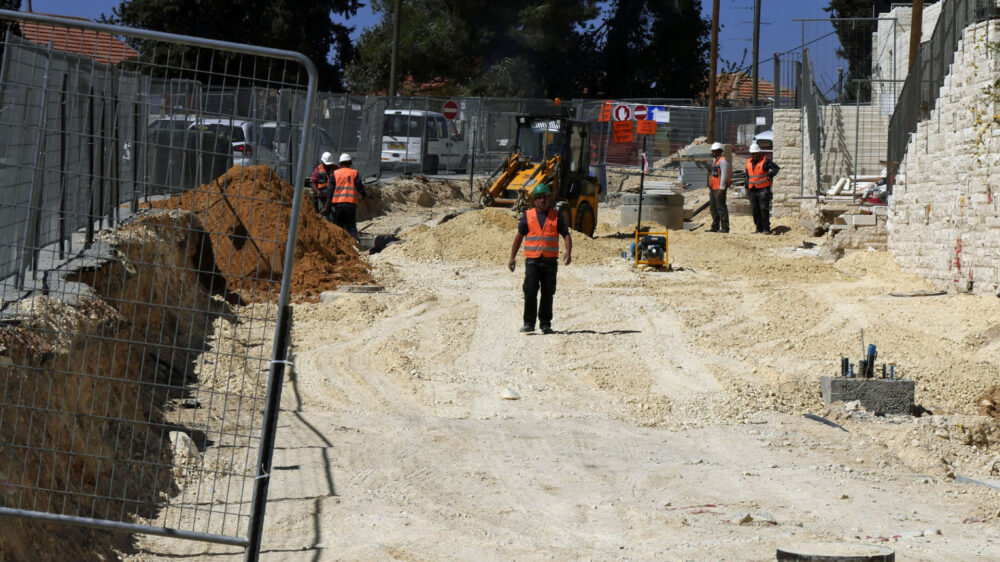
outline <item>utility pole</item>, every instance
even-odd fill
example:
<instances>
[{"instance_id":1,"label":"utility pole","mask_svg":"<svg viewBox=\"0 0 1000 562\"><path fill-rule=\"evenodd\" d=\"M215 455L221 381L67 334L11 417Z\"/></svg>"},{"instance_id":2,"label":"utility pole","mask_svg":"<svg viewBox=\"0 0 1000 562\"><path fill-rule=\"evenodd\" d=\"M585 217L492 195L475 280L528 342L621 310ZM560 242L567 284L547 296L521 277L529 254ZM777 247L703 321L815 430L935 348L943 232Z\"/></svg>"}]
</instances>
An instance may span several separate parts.
<instances>
[{"instance_id":1,"label":"utility pole","mask_svg":"<svg viewBox=\"0 0 1000 562\"><path fill-rule=\"evenodd\" d=\"M908 67L912 68L912 66L917 56L922 32L922 20L923 0L914 0L912 6L909 55L909 62Z\"/></svg>"},{"instance_id":2,"label":"utility pole","mask_svg":"<svg viewBox=\"0 0 1000 562\"><path fill-rule=\"evenodd\" d=\"M715 141L714 133L715 125L716 89L716 80L718 48L719 10L719 0L713 0L713 8L711 30L710 65L710 71L708 95L708 123L707 139L710 144Z\"/></svg>"},{"instance_id":3,"label":"utility pole","mask_svg":"<svg viewBox=\"0 0 1000 562\"><path fill-rule=\"evenodd\" d=\"M27 0L27 4L26 9L27 12L32 12L32 4L31 0Z\"/></svg>"},{"instance_id":4,"label":"utility pole","mask_svg":"<svg viewBox=\"0 0 1000 562\"><path fill-rule=\"evenodd\" d=\"M393 5L393 17L391 59L388 93L388 99L389 107L392 107L396 96L396 81L399 40L400 22L400 0L394 0Z\"/></svg>"},{"instance_id":5,"label":"utility pole","mask_svg":"<svg viewBox=\"0 0 1000 562\"><path fill-rule=\"evenodd\" d=\"M752 53L753 61L752 74L752 105L756 108L758 104L759 82L759 50L760 20L761 0L755 0L754 7L754 21Z\"/></svg>"}]
</instances>

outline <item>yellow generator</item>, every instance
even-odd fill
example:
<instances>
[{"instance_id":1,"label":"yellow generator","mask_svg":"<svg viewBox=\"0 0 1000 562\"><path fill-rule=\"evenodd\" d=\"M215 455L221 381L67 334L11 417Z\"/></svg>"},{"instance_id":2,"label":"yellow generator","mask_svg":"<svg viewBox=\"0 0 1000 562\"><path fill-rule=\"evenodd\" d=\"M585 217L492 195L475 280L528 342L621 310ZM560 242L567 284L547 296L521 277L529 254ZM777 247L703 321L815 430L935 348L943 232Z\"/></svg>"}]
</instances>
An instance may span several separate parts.
<instances>
[{"instance_id":1,"label":"yellow generator","mask_svg":"<svg viewBox=\"0 0 1000 562\"><path fill-rule=\"evenodd\" d=\"M599 183L589 172L589 123L561 117L537 115L518 116L515 149L495 173L481 193L480 202L483 206L509 206L522 211L530 206L529 195L537 183L546 183L552 189L554 205L568 227L593 237L597 218Z\"/></svg>"}]
</instances>

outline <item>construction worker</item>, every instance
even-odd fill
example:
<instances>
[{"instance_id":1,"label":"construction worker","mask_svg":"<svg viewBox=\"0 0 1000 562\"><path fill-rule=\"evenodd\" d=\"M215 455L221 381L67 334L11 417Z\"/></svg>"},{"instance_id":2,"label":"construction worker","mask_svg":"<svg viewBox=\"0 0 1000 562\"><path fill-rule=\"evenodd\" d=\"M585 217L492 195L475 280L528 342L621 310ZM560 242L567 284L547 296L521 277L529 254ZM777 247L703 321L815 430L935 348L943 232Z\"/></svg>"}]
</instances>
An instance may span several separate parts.
<instances>
[{"instance_id":1,"label":"construction worker","mask_svg":"<svg viewBox=\"0 0 1000 562\"><path fill-rule=\"evenodd\" d=\"M727 189L731 184L731 174L729 162L723 155L723 145L716 141L711 147L711 154L714 160L709 178L709 200L712 225L709 232L729 233L729 217L726 199Z\"/></svg>"},{"instance_id":2,"label":"construction worker","mask_svg":"<svg viewBox=\"0 0 1000 562\"><path fill-rule=\"evenodd\" d=\"M771 234L770 223L770 211L772 199L772 180L781 168L770 159L766 157L757 142L750 145L750 159L746 162L747 185L749 199L756 229L755 233L764 234Z\"/></svg>"},{"instance_id":3,"label":"construction worker","mask_svg":"<svg viewBox=\"0 0 1000 562\"><path fill-rule=\"evenodd\" d=\"M526 211L521 217L513 244L508 266L511 272L515 270L516 256L523 241L527 241L525 245L525 277L523 285L524 298L523 323L520 332L529 332L535 329L536 315L542 332L548 334L553 332L551 326L553 297L556 289L559 249L559 236L563 238L565 249L564 264L568 266L571 262L572 242L569 229L557 211L550 207L550 187L541 182L532 190L533 208ZM542 297L537 298L540 288Z\"/></svg>"},{"instance_id":4,"label":"construction worker","mask_svg":"<svg viewBox=\"0 0 1000 562\"><path fill-rule=\"evenodd\" d=\"M325 202L329 199L332 194L332 190L329 186L334 172L338 167L335 163L331 152L325 152L321 155L320 162L313 171L309 180L309 184L314 190L314 204L317 212L322 211L325 207ZM326 216L326 218L332 222L332 216Z\"/></svg>"},{"instance_id":5,"label":"construction worker","mask_svg":"<svg viewBox=\"0 0 1000 562\"><path fill-rule=\"evenodd\" d=\"M361 181L357 170L352 168L352 157L347 153L342 153L339 159L339 168L333 172L334 186L332 196L328 199L323 211L324 216L332 210L334 224L344 229L356 240L358 239L356 220L357 205L361 197L366 196L366 191Z\"/></svg>"}]
</instances>

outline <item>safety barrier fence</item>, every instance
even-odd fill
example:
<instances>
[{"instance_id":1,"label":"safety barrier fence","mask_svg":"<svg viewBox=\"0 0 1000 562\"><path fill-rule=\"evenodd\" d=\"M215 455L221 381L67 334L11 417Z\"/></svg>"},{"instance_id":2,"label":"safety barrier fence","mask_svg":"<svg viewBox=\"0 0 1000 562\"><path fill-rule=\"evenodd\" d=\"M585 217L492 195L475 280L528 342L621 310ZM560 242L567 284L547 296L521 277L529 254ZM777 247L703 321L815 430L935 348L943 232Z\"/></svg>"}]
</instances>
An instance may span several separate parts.
<instances>
[{"instance_id":1,"label":"safety barrier fence","mask_svg":"<svg viewBox=\"0 0 1000 562\"><path fill-rule=\"evenodd\" d=\"M894 171L905 158L911 134L916 132L918 124L928 118L936 103L940 90L948 73L965 28L972 24L1000 18L1000 11L995 0L942 0L936 25L930 40L921 44L910 66L889 124L887 155L888 166ZM894 173L889 173L890 188Z\"/></svg>"},{"instance_id":2,"label":"safety barrier fence","mask_svg":"<svg viewBox=\"0 0 1000 562\"><path fill-rule=\"evenodd\" d=\"M74 559L83 547L101 548L101 542L53 541L41 521L214 542L241 547L252 560L259 551L289 327L289 290L303 186L301 179L288 186L270 170L296 181L309 167L305 150L314 118L316 71L310 60L296 53L17 12L0 11L5 30L0 78L0 482L0 514L5 535L0 556L15 559L44 543L51 558ZM268 134L283 142L268 152L256 141ZM229 168L233 164L270 164L266 167Z\"/></svg>"}]
</instances>

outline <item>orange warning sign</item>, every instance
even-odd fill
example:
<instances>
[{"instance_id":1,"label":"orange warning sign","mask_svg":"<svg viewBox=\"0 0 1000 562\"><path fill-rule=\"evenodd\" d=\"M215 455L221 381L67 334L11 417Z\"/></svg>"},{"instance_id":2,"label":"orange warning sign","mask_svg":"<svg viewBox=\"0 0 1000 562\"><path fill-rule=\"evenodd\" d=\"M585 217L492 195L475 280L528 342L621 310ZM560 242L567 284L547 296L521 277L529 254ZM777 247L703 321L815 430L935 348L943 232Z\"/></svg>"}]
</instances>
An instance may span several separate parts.
<instances>
[{"instance_id":1,"label":"orange warning sign","mask_svg":"<svg viewBox=\"0 0 1000 562\"><path fill-rule=\"evenodd\" d=\"M599 117L599 122L605 122L610 121L613 105L613 100L605 100L602 105Z\"/></svg>"},{"instance_id":2,"label":"orange warning sign","mask_svg":"<svg viewBox=\"0 0 1000 562\"><path fill-rule=\"evenodd\" d=\"M633 121L617 121L612 123L613 129L613 143L630 143L634 142Z\"/></svg>"},{"instance_id":3,"label":"orange warning sign","mask_svg":"<svg viewBox=\"0 0 1000 562\"><path fill-rule=\"evenodd\" d=\"M642 135L656 135L656 121L648 120L640 120L636 122L636 130L637 134Z\"/></svg>"}]
</instances>

